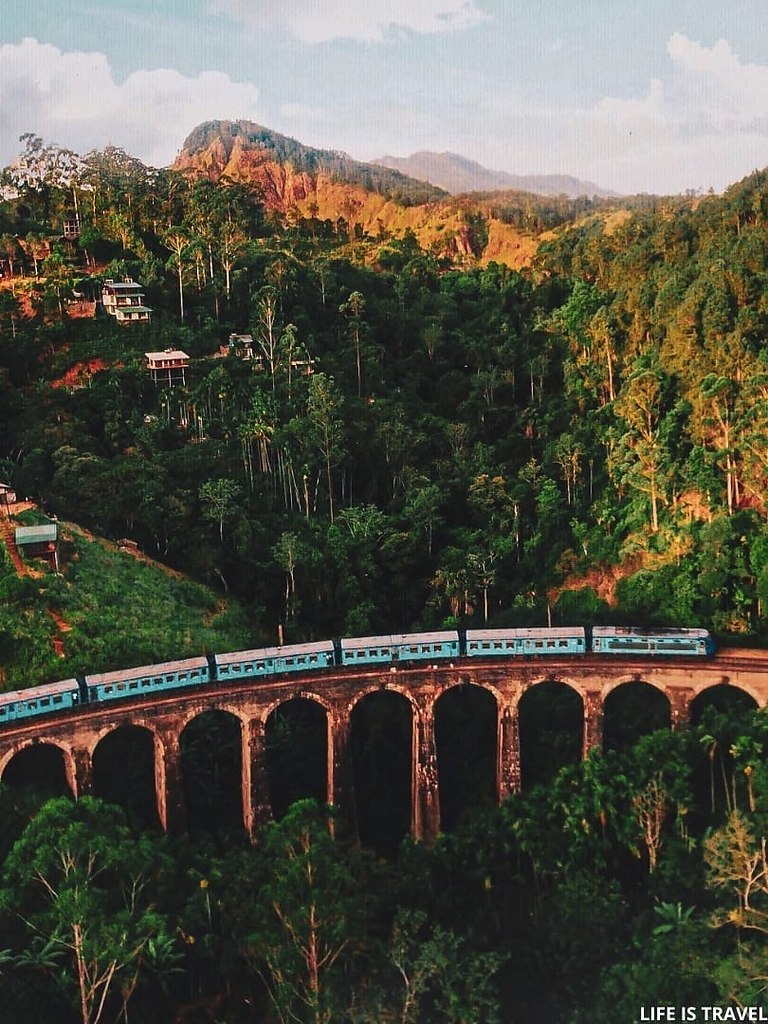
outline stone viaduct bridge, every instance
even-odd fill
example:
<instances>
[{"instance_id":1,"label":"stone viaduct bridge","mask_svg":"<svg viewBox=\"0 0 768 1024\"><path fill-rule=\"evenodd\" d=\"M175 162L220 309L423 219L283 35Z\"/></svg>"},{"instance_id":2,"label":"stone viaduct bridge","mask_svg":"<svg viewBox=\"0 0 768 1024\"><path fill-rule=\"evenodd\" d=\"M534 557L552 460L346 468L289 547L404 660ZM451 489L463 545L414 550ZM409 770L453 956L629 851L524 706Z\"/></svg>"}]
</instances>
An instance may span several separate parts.
<instances>
[{"instance_id":1,"label":"stone viaduct bridge","mask_svg":"<svg viewBox=\"0 0 768 1024\"><path fill-rule=\"evenodd\" d=\"M558 658L463 659L452 664L333 669L270 680L232 681L107 704L95 704L44 718L11 723L0 731L0 779L15 756L33 745L50 745L60 751L68 784L75 798L93 791L93 752L109 734L123 725L147 729L154 745L154 782L159 822L165 829L182 828L185 820L181 759L181 733L200 714L213 710L231 713L240 723L242 816L249 833L271 816L266 764L265 731L268 718L278 707L298 697L315 702L326 712L326 790L328 803L344 808L349 766L348 744L352 711L365 696L383 691L399 693L411 709L411 833L418 839L433 841L440 829L439 775L435 735L435 708L441 697L454 687L472 685L490 692L496 704L496 792L499 802L520 788L519 703L524 694L542 682L559 682L573 689L581 699L583 710L583 753L601 746L605 698L625 683L643 682L663 693L669 704L670 728L686 726L693 701L711 688L726 685L743 691L762 709L768 702L768 652L740 650L698 659L593 656Z\"/></svg>"}]
</instances>

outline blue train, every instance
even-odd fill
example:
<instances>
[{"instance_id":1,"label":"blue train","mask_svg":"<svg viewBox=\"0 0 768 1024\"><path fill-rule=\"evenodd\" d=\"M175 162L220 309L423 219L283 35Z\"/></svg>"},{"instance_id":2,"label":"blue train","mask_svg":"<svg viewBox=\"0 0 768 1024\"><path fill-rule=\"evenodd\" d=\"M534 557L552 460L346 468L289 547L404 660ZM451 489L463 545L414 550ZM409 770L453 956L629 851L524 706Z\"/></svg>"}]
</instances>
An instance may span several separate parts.
<instances>
[{"instance_id":1,"label":"blue train","mask_svg":"<svg viewBox=\"0 0 768 1024\"><path fill-rule=\"evenodd\" d=\"M637 627L576 627L485 629L348 638L197 657L177 661L78 677L0 695L0 726L5 722L45 715L82 706L230 680L260 679L345 666L355 667L405 663L428 663L468 658L573 656L589 653L609 655L711 656L716 649L711 635L705 629L663 628L648 630Z\"/></svg>"}]
</instances>

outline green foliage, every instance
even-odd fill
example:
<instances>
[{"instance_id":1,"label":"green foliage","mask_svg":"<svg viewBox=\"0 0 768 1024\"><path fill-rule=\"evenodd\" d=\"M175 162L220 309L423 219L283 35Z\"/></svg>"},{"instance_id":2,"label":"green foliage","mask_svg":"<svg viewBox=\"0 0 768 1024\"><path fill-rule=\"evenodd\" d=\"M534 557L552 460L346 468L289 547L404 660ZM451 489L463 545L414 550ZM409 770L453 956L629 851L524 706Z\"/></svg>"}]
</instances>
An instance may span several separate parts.
<instances>
[{"instance_id":1,"label":"green foliage","mask_svg":"<svg viewBox=\"0 0 768 1024\"><path fill-rule=\"evenodd\" d=\"M200 654L207 650L244 649L252 644L242 610L237 604L221 602L212 591L119 550L110 549L66 524L60 524L65 540L62 546L63 579L49 572L40 578L18 578L10 566L0 567L0 590L6 599L0 610L0 640L7 687L12 688L87 671L91 672ZM64 657L57 657L51 639L59 630L52 611L64 622L65 632L60 633L64 646Z\"/></svg>"},{"instance_id":2,"label":"green foliage","mask_svg":"<svg viewBox=\"0 0 768 1024\"><path fill-rule=\"evenodd\" d=\"M0 904L6 914L17 914L30 933L31 945L18 958L19 967L52 974L71 1003L79 1009L82 1024L98 1024L109 1007L126 1007L136 989L149 942L154 941L150 959L158 963L157 950L166 948L166 964L172 963L169 945L173 938L167 922L154 906L152 892L154 881L170 864L157 843L148 836L135 840L129 833L121 816L114 808L86 797L75 805L63 799L47 802L26 829L5 860Z\"/></svg>"}]
</instances>

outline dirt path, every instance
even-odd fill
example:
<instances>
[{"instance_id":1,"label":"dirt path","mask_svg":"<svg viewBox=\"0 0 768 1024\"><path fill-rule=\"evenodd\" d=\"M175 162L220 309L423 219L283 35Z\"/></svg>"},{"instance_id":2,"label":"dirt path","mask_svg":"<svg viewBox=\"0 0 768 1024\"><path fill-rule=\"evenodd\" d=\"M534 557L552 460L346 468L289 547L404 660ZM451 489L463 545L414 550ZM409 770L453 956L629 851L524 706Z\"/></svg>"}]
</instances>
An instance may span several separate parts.
<instances>
[{"instance_id":1,"label":"dirt path","mask_svg":"<svg viewBox=\"0 0 768 1024\"><path fill-rule=\"evenodd\" d=\"M52 642L57 656L64 657L64 637L61 635L67 633L73 628L69 625L57 609L49 609L48 611L57 628L58 633L52 637Z\"/></svg>"},{"instance_id":2,"label":"dirt path","mask_svg":"<svg viewBox=\"0 0 768 1024\"><path fill-rule=\"evenodd\" d=\"M43 575L40 571L27 565L22 558L15 543L15 533L16 525L10 518L22 511L36 507L30 502L17 502L10 506L7 513L0 514L0 538L4 544L17 574L20 577L28 576L36 579Z\"/></svg>"}]
</instances>

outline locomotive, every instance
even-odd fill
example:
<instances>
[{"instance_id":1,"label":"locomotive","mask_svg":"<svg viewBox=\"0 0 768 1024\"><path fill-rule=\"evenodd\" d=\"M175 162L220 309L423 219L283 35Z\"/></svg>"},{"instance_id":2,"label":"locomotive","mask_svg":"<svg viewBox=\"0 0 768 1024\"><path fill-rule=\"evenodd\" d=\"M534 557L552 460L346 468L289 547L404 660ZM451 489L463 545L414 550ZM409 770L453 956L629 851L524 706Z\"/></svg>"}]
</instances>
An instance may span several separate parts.
<instances>
[{"instance_id":1,"label":"locomotive","mask_svg":"<svg viewBox=\"0 0 768 1024\"><path fill-rule=\"evenodd\" d=\"M0 724L88 705L226 681L259 679L299 672L307 673L335 667L430 663L468 658L572 656L590 653L609 656L633 655L702 657L714 655L715 643L707 630L696 628L647 628L615 626L455 630L339 639L196 657L142 667L81 676L0 695Z\"/></svg>"}]
</instances>

